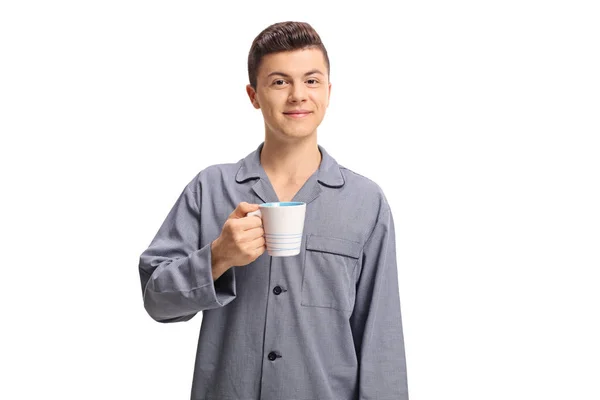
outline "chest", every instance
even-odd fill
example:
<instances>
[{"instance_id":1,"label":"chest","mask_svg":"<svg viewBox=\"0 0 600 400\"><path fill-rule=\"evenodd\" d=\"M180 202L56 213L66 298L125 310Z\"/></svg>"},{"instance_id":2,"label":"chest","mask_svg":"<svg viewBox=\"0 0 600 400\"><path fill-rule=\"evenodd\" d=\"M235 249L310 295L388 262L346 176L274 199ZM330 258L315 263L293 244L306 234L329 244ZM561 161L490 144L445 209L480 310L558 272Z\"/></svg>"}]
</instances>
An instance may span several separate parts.
<instances>
[{"instance_id":1,"label":"chest","mask_svg":"<svg viewBox=\"0 0 600 400\"><path fill-rule=\"evenodd\" d=\"M292 200L296 194L302 187L304 183L300 184L297 183L293 184L274 184L273 187L280 202L288 202Z\"/></svg>"}]
</instances>

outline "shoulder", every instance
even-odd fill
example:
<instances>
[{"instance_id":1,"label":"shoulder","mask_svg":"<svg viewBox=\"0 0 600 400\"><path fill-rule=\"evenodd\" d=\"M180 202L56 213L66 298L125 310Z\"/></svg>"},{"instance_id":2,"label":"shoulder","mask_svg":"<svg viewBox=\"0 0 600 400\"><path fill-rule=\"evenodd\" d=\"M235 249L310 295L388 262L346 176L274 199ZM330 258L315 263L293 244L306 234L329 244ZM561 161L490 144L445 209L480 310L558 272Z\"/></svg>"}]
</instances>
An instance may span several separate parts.
<instances>
[{"instance_id":1,"label":"shoulder","mask_svg":"<svg viewBox=\"0 0 600 400\"><path fill-rule=\"evenodd\" d=\"M389 209L389 205L384 192L380 185L373 180L346 167L339 165L340 169L345 181L346 190L350 192L355 199L362 199L362 202L367 203L378 210L386 208Z\"/></svg>"},{"instance_id":2,"label":"shoulder","mask_svg":"<svg viewBox=\"0 0 600 400\"><path fill-rule=\"evenodd\" d=\"M240 166L240 162L236 163L228 163L214 164L206 167L198 172L191 180L186 187L194 192L197 192L208 185L214 187L229 181L234 178Z\"/></svg>"},{"instance_id":3,"label":"shoulder","mask_svg":"<svg viewBox=\"0 0 600 400\"><path fill-rule=\"evenodd\" d=\"M227 163L217 164L211 165L207 167L200 172L201 177L205 179L215 178L230 177L234 177L238 170L240 166L241 161L236 163Z\"/></svg>"},{"instance_id":4,"label":"shoulder","mask_svg":"<svg viewBox=\"0 0 600 400\"><path fill-rule=\"evenodd\" d=\"M372 179L340 165L340 169L345 181L342 198L347 201L340 202L361 222L360 242L365 243L378 226L386 226L393 222L392 217L392 212L387 198L381 186Z\"/></svg>"}]
</instances>

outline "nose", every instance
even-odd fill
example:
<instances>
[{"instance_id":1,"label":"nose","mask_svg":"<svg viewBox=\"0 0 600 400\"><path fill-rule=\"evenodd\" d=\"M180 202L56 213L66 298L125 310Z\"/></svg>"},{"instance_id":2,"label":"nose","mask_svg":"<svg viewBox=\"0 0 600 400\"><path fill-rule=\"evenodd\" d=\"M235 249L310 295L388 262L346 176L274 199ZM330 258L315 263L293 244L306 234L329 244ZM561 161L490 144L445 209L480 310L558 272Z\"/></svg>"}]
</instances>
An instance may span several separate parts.
<instances>
[{"instance_id":1,"label":"nose","mask_svg":"<svg viewBox=\"0 0 600 400\"><path fill-rule=\"evenodd\" d=\"M303 84L295 84L291 86L291 87L288 99L291 103L301 102L307 99L306 89Z\"/></svg>"}]
</instances>

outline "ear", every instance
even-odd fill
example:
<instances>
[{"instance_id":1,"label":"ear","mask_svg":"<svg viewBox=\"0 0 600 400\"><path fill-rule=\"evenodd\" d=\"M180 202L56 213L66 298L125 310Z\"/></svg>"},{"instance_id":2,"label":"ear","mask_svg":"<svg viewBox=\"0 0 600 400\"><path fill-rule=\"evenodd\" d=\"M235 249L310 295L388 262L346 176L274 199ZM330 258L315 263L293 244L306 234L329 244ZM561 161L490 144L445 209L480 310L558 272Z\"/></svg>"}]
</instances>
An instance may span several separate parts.
<instances>
[{"instance_id":1,"label":"ear","mask_svg":"<svg viewBox=\"0 0 600 400\"><path fill-rule=\"evenodd\" d=\"M260 109L260 105L257 98L256 93L256 92L249 83L247 86L246 84L246 90L250 100L255 109Z\"/></svg>"},{"instance_id":2,"label":"ear","mask_svg":"<svg viewBox=\"0 0 600 400\"><path fill-rule=\"evenodd\" d=\"M331 93L332 84L330 82L328 85L328 94L327 105L326 107L330 106L329 105L329 104Z\"/></svg>"}]
</instances>

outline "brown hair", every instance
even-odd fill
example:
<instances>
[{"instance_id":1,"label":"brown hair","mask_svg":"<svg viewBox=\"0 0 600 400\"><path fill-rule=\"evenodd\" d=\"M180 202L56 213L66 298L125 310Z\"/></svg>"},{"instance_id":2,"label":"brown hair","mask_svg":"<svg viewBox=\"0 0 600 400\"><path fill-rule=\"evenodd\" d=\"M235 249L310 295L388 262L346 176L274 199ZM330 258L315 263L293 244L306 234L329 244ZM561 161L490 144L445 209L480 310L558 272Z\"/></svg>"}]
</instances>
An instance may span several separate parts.
<instances>
[{"instance_id":1,"label":"brown hair","mask_svg":"<svg viewBox=\"0 0 600 400\"><path fill-rule=\"evenodd\" d=\"M330 64L327 52L318 34L310 24L303 22L288 21L273 24L264 29L254 40L250 49L248 59L248 70L250 85L256 90L258 70L263 57L268 54L311 48L316 48L322 51L327 67L328 76L330 72Z\"/></svg>"}]
</instances>

